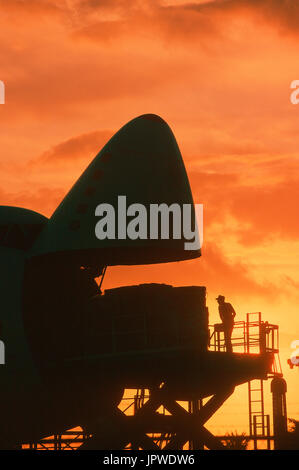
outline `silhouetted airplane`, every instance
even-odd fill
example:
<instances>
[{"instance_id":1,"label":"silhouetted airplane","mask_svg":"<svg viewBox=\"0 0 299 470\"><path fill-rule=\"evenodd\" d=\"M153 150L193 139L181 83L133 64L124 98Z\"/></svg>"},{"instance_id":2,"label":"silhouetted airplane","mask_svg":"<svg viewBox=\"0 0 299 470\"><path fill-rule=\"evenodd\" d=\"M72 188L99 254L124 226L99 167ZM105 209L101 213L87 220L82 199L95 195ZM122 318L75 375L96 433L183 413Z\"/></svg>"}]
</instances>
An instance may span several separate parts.
<instances>
[{"instance_id":1,"label":"silhouetted airplane","mask_svg":"<svg viewBox=\"0 0 299 470\"><path fill-rule=\"evenodd\" d=\"M80 348L77 337L81 327L77 305L80 297L81 314L88 316L88 312L84 311L88 295L82 288L82 267L130 264L128 265L176 261L199 256L199 251L186 251L183 246L184 240L138 240L123 239L107 240L98 240L95 235L95 207L104 202L117 206L118 195L126 195L127 204L140 203L146 206L153 203L166 203L193 204L188 181L177 143L168 125L158 116L148 114L133 120L116 133L94 159L49 219L38 213L22 208L1 206L0 211L1 297L1 338L5 345L6 363L0 370L0 442L6 443L27 441L82 422L87 408L93 413L107 402L118 400L123 390L116 386L117 392L112 394L110 383L105 383L105 377L89 377L89 370L84 368L89 360L83 356L78 358L75 375L66 371L63 362L69 348L76 356Z\"/></svg>"},{"instance_id":2,"label":"silhouetted airplane","mask_svg":"<svg viewBox=\"0 0 299 470\"><path fill-rule=\"evenodd\" d=\"M126 195L127 205L139 203L147 207L151 204L193 204L189 183L177 143L168 125L159 116L148 114L134 119L117 132L94 159L49 219L38 213L21 208L1 206L0 211L1 301L0 320L1 324L0 339L5 343L5 365L0 365L0 446L3 450L81 425L86 431L95 432L103 426L102 416L113 415L126 387L155 387L167 379L181 398L187 397L187 389L201 388L201 394L207 396L219 388L219 379L229 388L232 383L246 381L249 375L256 375L256 369L250 364L238 375L226 358L210 355L210 362L203 362L197 379L194 375L194 367L198 367L198 358L192 351L199 354L207 350L208 334L208 322L204 288L185 288L188 292L161 285L116 289L97 297L93 276L97 269L110 265L135 265L186 260L200 256L200 250L184 250L185 239L136 239L122 238L99 240L95 235L96 216L95 210L99 203L108 203L117 208L118 195ZM136 333L141 327L138 323L144 312L139 315L137 306L146 312L149 335ZM175 309L178 304L177 317L183 318L178 329L185 333L178 344L172 313ZM263 363L259 369L260 376L265 373ZM189 367L183 367L187 356ZM154 302L154 312L149 311ZM235 362L241 364L239 357Z\"/></svg>"}]
</instances>

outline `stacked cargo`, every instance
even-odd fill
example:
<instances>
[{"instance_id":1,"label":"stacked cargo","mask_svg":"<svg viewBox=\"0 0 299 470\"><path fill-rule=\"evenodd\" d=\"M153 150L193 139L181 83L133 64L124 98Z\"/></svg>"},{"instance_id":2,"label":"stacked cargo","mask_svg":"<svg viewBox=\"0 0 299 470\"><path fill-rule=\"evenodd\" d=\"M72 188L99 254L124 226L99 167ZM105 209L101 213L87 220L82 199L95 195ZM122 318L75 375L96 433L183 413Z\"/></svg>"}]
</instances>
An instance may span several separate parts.
<instances>
[{"instance_id":1,"label":"stacked cargo","mask_svg":"<svg viewBox=\"0 0 299 470\"><path fill-rule=\"evenodd\" d=\"M206 306L206 288L201 286L174 287L163 284L142 284L140 285L123 287L106 290L104 295L97 302L97 312L93 314L92 328L94 329L94 338L97 344L92 341L94 352L103 353L124 353L157 349L189 347L206 350L208 343L208 312Z\"/></svg>"}]
</instances>

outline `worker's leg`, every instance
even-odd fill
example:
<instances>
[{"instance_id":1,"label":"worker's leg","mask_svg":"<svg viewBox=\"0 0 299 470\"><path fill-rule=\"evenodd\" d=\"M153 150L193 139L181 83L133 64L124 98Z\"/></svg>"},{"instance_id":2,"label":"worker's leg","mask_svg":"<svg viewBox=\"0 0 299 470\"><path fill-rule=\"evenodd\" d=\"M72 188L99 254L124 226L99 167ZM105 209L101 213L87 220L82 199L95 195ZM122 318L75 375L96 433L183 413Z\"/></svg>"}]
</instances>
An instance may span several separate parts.
<instances>
[{"instance_id":1,"label":"worker's leg","mask_svg":"<svg viewBox=\"0 0 299 470\"><path fill-rule=\"evenodd\" d=\"M231 337L233 329L233 323L229 323L229 324L224 325L224 333L226 348L226 352L232 353L232 348Z\"/></svg>"}]
</instances>

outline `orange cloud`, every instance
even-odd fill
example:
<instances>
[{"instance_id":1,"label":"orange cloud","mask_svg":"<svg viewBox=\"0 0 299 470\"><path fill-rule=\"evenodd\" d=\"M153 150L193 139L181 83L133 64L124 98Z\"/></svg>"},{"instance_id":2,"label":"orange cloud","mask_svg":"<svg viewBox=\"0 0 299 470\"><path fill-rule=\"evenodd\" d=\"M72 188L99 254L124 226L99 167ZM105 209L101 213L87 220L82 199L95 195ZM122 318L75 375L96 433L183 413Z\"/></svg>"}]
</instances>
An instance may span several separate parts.
<instances>
[{"instance_id":1,"label":"orange cloud","mask_svg":"<svg viewBox=\"0 0 299 470\"><path fill-rule=\"evenodd\" d=\"M39 14L48 15L60 13L66 9L66 3L63 3L58 0L11 0L8 2L5 0L0 0L0 7L3 12L7 12L13 14L17 12L28 17L33 14L41 15Z\"/></svg>"},{"instance_id":2,"label":"orange cloud","mask_svg":"<svg viewBox=\"0 0 299 470\"><path fill-rule=\"evenodd\" d=\"M61 188L53 187L49 188L45 187L41 187L39 188L30 190L15 192L8 192L4 190L0 189L0 195L1 205L15 206L33 210L38 212L44 215L49 217L61 201L65 194L65 193Z\"/></svg>"},{"instance_id":3,"label":"orange cloud","mask_svg":"<svg viewBox=\"0 0 299 470\"><path fill-rule=\"evenodd\" d=\"M245 226L244 231L240 228L234 229L239 241L245 245L258 244L264 241L276 238L281 240L298 239L299 235L299 223L297 206L299 198L299 180L295 176L284 178L280 182L259 184L254 180L251 185L248 180L244 183L238 174L231 174L192 172L191 179L194 197L196 201L205 204L205 220L207 226L214 223L224 224L229 215L238 221L240 227ZM266 164L267 171L275 173L280 170L282 162L278 161L276 166L272 161Z\"/></svg>"},{"instance_id":4,"label":"orange cloud","mask_svg":"<svg viewBox=\"0 0 299 470\"><path fill-rule=\"evenodd\" d=\"M247 295L249 291L252 296L259 296L266 299L270 299L277 290L275 285L270 283L260 283L254 280L249 271L245 263L233 262L227 257L225 257L217 247L217 243L204 242L201 258L196 260L188 261L177 263L129 267L125 266L121 267L109 267L105 283L105 288L127 284L137 284L147 282L164 282L175 285L204 285L208 287L208 292L213 295L219 291L223 291L230 297Z\"/></svg>"},{"instance_id":5,"label":"orange cloud","mask_svg":"<svg viewBox=\"0 0 299 470\"><path fill-rule=\"evenodd\" d=\"M84 134L74 137L55 145L41 155L36 159L33 160L28 164L34 166L39 165L40 167L44 165L55 165L71 163L72 165L78 160L86 161L86 164L90 162L92 157L96 155L101 148L105 145L112 136L114 132L107 130L97 131Z\"/></svg>"},{"instance_id":6,"label":"orange cloud","mask_svg":"<svg viewBox=\"0 0 299 470\"><path fill-rule=\"evenodd\" d=\"M206 285L215 305L214 294L221 293L239 301L238 312L263 308L268 312L267 319L277 321L283 326L282 346L287 351L291 337L299 328L296 310L299 277L296 256L298 229L297 213L299 160L296 140L299 108L290 104L290 82L298 77L298 2L282 0L163 1L87 0L10 0L0 0L0 30L1 78L6 84L6 105L0 107L0 171L0 203L28 207L49 216L109 136L110 130L116 130L133 117L148 112L160 114L171 126L181 149L191 182L195 201L204 204L204 242L201 259L191 262L150 266L109 268L104 287L143 282L159 282Z\"/></svg>"}]
</instances>

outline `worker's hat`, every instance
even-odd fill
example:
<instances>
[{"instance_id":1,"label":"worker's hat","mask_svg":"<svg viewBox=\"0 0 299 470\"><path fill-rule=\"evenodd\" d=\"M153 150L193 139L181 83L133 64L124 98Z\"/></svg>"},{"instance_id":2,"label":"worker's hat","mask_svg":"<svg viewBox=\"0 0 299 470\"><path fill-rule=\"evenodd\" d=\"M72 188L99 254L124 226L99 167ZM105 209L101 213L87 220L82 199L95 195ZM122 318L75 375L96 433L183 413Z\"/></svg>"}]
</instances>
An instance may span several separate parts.
<instances>
[{"instance_id":1,"label":"worker's hat","mask_svg":"<svg viewBox=\"0 0 299 470\"><path fill-rule=\"evenodd\" d=\"M221 295L217 295L219 296L215 299L218 300L224 300L225 298L225 296Z\"/></svg>"}]
</instances>

